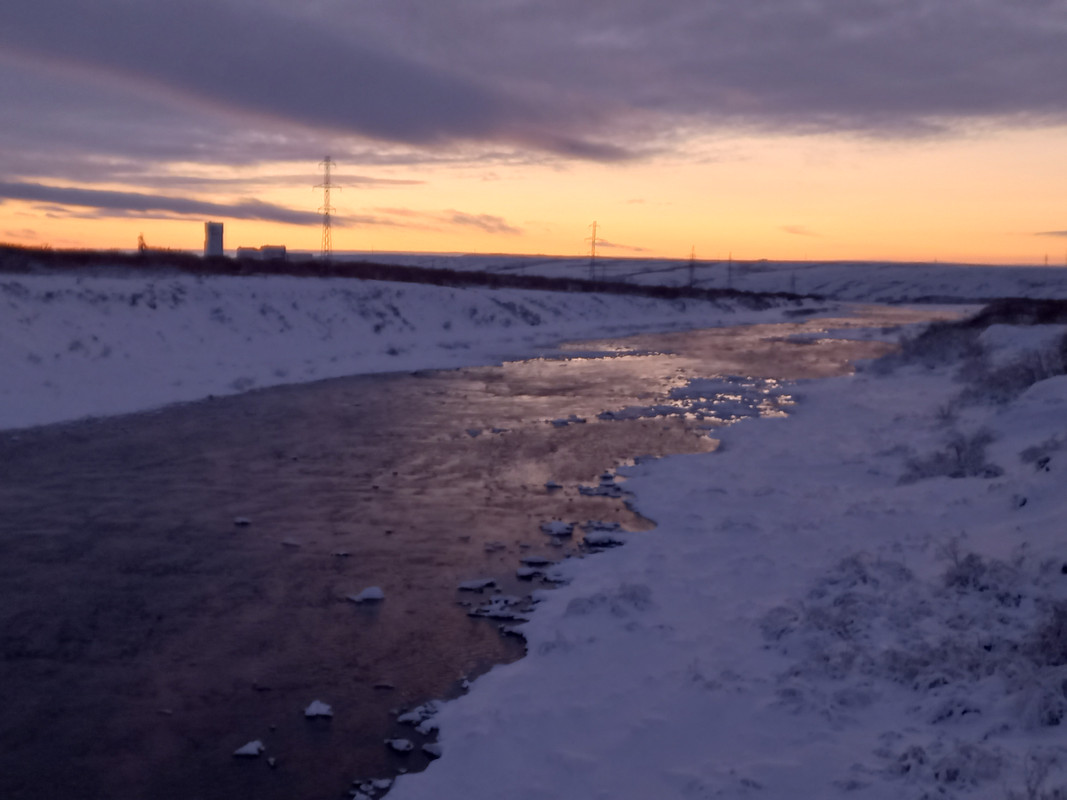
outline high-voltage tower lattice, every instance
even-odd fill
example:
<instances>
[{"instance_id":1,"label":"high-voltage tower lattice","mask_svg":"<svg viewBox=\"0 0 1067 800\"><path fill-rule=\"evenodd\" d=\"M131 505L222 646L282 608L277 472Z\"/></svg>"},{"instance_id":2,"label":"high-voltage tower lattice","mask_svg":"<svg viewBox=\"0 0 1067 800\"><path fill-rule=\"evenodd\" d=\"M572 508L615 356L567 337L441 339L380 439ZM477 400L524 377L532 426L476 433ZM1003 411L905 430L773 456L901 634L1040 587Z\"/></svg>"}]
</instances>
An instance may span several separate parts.
<instances>
[{"instance_id":1,"label":"high-voltage tower lattice","mask_svg":"<svg viewBox=\"0 0 1067 800\"><path fill-rule=\"evenodd\" d=\"M325 260L330 259L332 252L331 223L331 216L333 211L330 196L333 185L331 179L331 168L333 163L331 157L327 155L320 164L323 168L323 181L314 188L323 188L323 204L319 210L322 215L322 229L321 258Z\"/></svg>"}]
</instances>

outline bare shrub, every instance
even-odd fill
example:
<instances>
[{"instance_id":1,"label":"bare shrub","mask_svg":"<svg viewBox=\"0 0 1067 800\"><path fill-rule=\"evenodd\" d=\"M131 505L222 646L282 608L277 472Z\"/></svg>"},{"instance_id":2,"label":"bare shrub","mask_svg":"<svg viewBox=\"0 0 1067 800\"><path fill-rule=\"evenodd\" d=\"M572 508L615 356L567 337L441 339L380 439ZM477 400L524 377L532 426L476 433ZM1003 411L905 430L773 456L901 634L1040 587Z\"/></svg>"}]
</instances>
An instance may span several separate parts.
<instances>
[{"instance_id":1,"label":"bare shrub","mask_svg":"<svg viewBox=\"0 0 1067 800\"><path fill-rule=\"evenodd\" d=\"M1024 358L1013 363L997 367L980 367L965 377L968 385L961 395L961 402L982 403L1004 404L1014 399L1035 383L1067 372L1065 361L1065 349L1067 345L1067 337L1062 337L1053 350L1045 352L1031 352Z\"/></svg>"},{"instance_id":2,"label":"bare shrub","mask_svg":"<svg viewBox=\"0 0 1067 800\"><path fill-rule=\"evenodd\" d=\"M984 428L969 434L953 430L946 439L943 448L924 457L911 458L907 461L905 474L900 478L900 484L909 484L928 478L944 476L952 478L980 477L987 478L997 477L1003 473L1003 469L986 461L986 447L995 439L990 431Z\"/></svg>"}]
</instances>

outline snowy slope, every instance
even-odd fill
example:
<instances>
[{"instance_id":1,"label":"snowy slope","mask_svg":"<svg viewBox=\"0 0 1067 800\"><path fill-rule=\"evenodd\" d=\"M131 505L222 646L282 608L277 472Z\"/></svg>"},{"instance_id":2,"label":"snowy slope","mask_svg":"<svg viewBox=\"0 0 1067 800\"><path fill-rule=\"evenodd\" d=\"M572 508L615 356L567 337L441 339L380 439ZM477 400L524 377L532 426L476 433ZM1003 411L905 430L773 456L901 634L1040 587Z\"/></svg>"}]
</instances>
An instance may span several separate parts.
<instances>
[{"instance_id":1,"label":"snowy slope","mask_svg":"<svg viewBox=\"0 0 1067 800\"><path fill-rule=\"evenodd\" d=\"M453 367L539 354L564 340L646 330L704 326L755 319L735 304L654 300L649 298L510 290L466 289L357 280L274 277L146 277L132 273L121 277L77 277L70 274L0 275L0 429L134 411L272 385L363 373Z\"/></svg>"},{"instance_id":2,"label":"snowy slope","mask_svg":"<svg viewBox=\"0 0 1067 800\"><path fill-rule=\"evenodd\" d=\"M952 380L953 368L901 367L889 374L865 373L799 387L799 401L788 418L747 420L722 431L724 446L717 453L669 458L633 468L630 482L638 510L659 526L612 551L562 566L572 583L546 593L525 630L530 654L520 662L495 669L437 715L443 756L424 773L400 777L389 800L480 800L484 798L807 798L1052 798L1067 782L1067 690L1067 554L1062 523L1067 516L1067 377L1047 377L1004 406L981 400L989 371L966 387ZM1000 330L986 339L1017 353L1036 340L1029 329ZM1056 355L1043 351L1036 360L1051 364Z\"/></svg>"}]
</instances>

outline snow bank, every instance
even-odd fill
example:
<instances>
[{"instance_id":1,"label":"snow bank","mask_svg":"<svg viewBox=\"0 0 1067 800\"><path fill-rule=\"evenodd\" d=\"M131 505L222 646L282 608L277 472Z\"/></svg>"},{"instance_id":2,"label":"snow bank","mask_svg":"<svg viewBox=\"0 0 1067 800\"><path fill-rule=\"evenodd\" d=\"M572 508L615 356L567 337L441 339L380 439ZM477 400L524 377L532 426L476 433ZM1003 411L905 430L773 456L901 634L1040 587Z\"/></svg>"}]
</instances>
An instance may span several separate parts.
<instances>
[{"instance_id":1,"label":"snow bank","mask_svg":"<svg viewBox=\"0 0 1067 800\"><path fill-rule=\"evenodd\" d=\"M659 527L601 555L560 565L572 581L545 593L524 630L530 654L477 680L468 695L444 705L437 717L443 756L424 773L399 777L390 800L701 797L817 798L1062 797L1067 789L1067 749L1061 737L1067 714L1067 556L1062 529L1067 513L1067 377L1042 379L1005 404L954 401L962 392L950 369L902 366L890 374L872 372L798 387L799 402L785 418L746 420L721 430L723 445L717 453L669 458L627 470L637 509ZM983 430L982 459L997 469L956 480L943 474L904 480L910 463L923 460ZM991 334L987 341L1015 349L1034 334L1027 330Z\"/></svg>"},{"instance_id":2,"label":"snow bank","mask_svg":"<svg viewBox=\"0 0 1067 800\"><path fill-rule=\"evenodd\" d=\"M368 281L280 277L139 276L132 273L123 277L81 276L66 274L0 276L0 429L38 425L89 416L124 413L260 387L364 373L439 368L495 362L504 358L536 355L569 338L587 338L631 332L705 326L755 319L756 314L739 312L737 305L600 295L468 289Z\"/></svg>"}]
</instances>

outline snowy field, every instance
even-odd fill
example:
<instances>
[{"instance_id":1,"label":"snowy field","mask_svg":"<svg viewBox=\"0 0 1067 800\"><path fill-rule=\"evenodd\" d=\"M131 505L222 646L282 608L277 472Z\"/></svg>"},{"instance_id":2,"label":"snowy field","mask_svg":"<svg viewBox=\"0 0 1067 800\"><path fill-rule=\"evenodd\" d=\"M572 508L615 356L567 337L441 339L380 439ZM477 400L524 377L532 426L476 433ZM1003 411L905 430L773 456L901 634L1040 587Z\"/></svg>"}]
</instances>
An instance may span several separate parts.
<instances>
[{"instance_id":1,"label":"snowy field","mask_svg":"<svg viewBox=\"0 0 1067 800\"><path fill-rule=\"evenodd\" d=\"M738 302L666 301L639 297L508 290L455 289L426 285L340 279L166 275L129 274L78 278L68 274L0 275L0 429L31 426L94 416L140 411L179 401L190 401L268 386L359 374L464 366L539 355L568 340L778 319L786 308L757 314Z\"/></svg>"},{"instance_id":2,"label":"snowy field","mask_svg":"<svg viewBox=\"0 0 1067 800\"><path fill-rule=\"evenodd\" d=\"M867 365L853 376L793 386L797 402L785 418L746 420L722 430L719 452L643 463L624 472L637 510L657 523L655 531L627 534L624 546L558 567L569 584L540 592L531 621L522 626L529 655L477 679L467 695L411 719L437 731L441 757L422 773L399 777L389 800L653 798L1067 798L1067 547L1062 521L1067 517L1067 389L1062 326L995 326L922 339L893 364ZM8 275L0 283L3 428L138 409L262 385L373 371L443 367L533 353L563 339L685 326L771 321L783 313L635 299L273 278L74 278ZM1028 290L1029 273L999 270L991 278L964 272L951 295L966 299L987 279L1001 295L1067 296L1059 269ZM843 288L839 296L875 298L882 289ZM909 287L950 286L943 271ZM380 795L384 782L352 790L358 799ZM870 285L890 277L875 269Z\"/></svg>"},{"instance_id":3,"label":"snowy field","mask_svg":"<svg viewBox=\"0 0 1067 800\"><path fill-rule=\"evenodd\" d=\"M693 269L694 285L701 288L730 288L753 292L788 292L817 295L858 302L901 302L959 300L979 301L1004 297L1067 297L1067 267L1016 266L1012 267L925 263L696 260ZM590 277L589 259L527 256L392 254L362 254L358 257L399 264L559 277ZM598 280L614 280L645 285L683 286L690 282L690 264L685 260L598 258L593 273Z\"/></svg>"}]
</instances>

